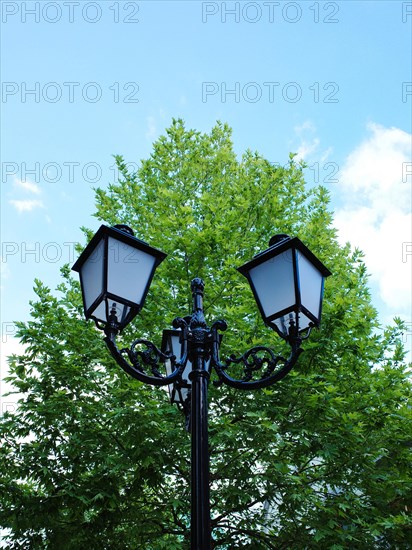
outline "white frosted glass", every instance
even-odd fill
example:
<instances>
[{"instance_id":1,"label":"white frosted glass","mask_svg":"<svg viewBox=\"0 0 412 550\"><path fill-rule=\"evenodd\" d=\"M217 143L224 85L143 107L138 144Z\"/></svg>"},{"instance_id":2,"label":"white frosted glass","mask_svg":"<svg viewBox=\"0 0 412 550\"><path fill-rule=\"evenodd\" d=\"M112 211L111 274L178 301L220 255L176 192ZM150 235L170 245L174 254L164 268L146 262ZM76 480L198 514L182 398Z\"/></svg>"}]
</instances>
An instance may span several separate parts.
<instances>
[{"instance_id":1,"label":"white frosted glass","mask_svg":"<svg viewBox=\"0 0 412 550\"><path fill-rule=\"evenodd\" d=\"M312 323L312 320L307 317L306 315L301 312L299 314L299 331L304 330L308 328L310 323Z\"/></svg>"},{"instance_id":2,"label":"white frosted glass","mask_svg":"<svg viewBox=\"0 0 412 550\"><path fill-rule=\"evenodd\" d=\"M182 374L182 383L188 386L186 387L180 385L180 389L178 390L179 383L169 385L168 389L172 402L182 403L186 400L190 388L193 382L189 379L189 375L192 371L193 367L191 361L187 360L185 368ZM179 335L172 335L167 339L165 353L173 353L176 357L177 362L181 359L182 350L182 346ZM165 361L166 372L168 375L172 373L171 363L170 359ZM206 369L209 370L210 358L206 363Z\"/></svg>"},{"instance_id":3,"label":"white frosted glass","mask_svg":"<svg viewBox=\"0 0 412 550\"><path fill-rule=\"evenodd\" d=\"M152 272L155 261L154 257L129 245L109 237L108 248L108 284L107 288L108 292L123 298L137 304L141 303L148 281Z\"/></svg>"},{"instance_id":4,"label":"white frosted glass","mask_svg":"<svg viewBox=\"0 0 412 550\"><path fill-rule=\"evenodd\" d=\"M175 396L176 392L175 392L173 384L169 384L166 388L168 393L169 393L169 396L172 403L175 402ZM166 369L166 374L169 375L171 374L171 365L170 361L169 361L165 363Z\"/></svg>"},{"instance_id":5,"label":"white frosted glass","mask_svg":"<svg viewBox=\"0 0 412 550\"><path fill-rule=\"evenodd\" d=\"M179 391L181 391L182 401L184 402L186 399L188 395L189 389L184 387Z\"/></svg>"},{"instance_id":6,"label":"white frosted glass","mask_svg":"<svg viewBox=\"0 0 412 550\"><path fill-rule=\"evenodd\" d=\"M322 285L322 275L318 269L302 254L298 251L298 264L301 298L301 305L311 312L319 320L320 312L320 308Z\"/></svg>"},{"instance_id":7,"label":"white frosted glass","mask_svg":"<svg viewBox=\"0 0 412 550\"><path fill-rule=\"evenodd\" d=\"M249 273L264 312L265 316L268 317L295 304L295 297L293 267L292 250L288 250L251 269Z\"/></svg>"},{"instance_id":8,"label":"white frosted glass","mask_svg":"<svg viewBox=\"0 0 412 550\"><path fill-rule=\"evenodd\" d=\"M182 345L180 342L180 338L177 334L176 336L172 336L170 340L171 340L172 352L176 357L176 361L180 361L182 352ZM185 368L182 375L182 379L188 381L186 382L191 383L189 380L188 376L192 369L192 365L190 361L188 360Z\"/></svg>"},{"instance_id":9,"label":"white frosted glass","mask_svg":"<svg viewBox=\"0 0 412 550\"><path fill-rule=\"evenodd\" d=\"M181 353L181 348L180 339L179 335L173 335L168 338L166 345L166 349L163 351L167 354L171 353L171 354L175 355L177 361L181 360L180 359ZM170 397L172 402L179 402L178 392L174 389L174 383L167 386ZM168 375L172 374L172 363L170 359L167 359L165 362L166 374Z\"/></svg>"},{"instance_id":10,"label":"white frosted glass","mask_svg":"<svg viewBox=\"0 0 412 550\"><path fill-rule=\"evenodd\" d=\"M289 330L290 322L291 318L294 322L295 317L295 313L287 314L271 322L272 325L276 325L277 327L283 334L287 335ZM307 316L300 312L298 316L299 327L299 331L304 330L308 328L310 322L312 322Z\"/></svg>"},{"instance_id":11,"label":"white frosted glass","mask_svg":"<svg viewBox=\"0 0 412 550\"><path fill-rule=\"evenodd\" d=\"M171 364L171 360L170 359L166 359L165 361L165 365L166 371L167 376L171 374L172 372ZM172 389L172 385L170 385L167 387L171 390Z\"/></svg>"},{"instance_id":12,"label":"white frosted glass","mask_svg":"<svg viewBox=\"0 0 412 550\"><path fill-rule=\"evenodd\" d=\"M177 361L179 361L181 357L181 347L180 338L177 334L176 336L171 336L170 341L171 339L171 350L168 350L176 356Z\"/></svg>"},{"instance_id":13,"label":"white frosted glass","mask_svg":"<svg viewBox=\"0 0 412 550\"><path fill-rule=\"evenodd\" d=\"M192 363L188 360L185 368L182 375L182 379L191 385L191 381L189 378L189 374L191 373L192 369Z\"/></svg>"},{"instance_id":14,"label":"white frosted glass","mask_svg":"<svg viewBox=\"0 0 412 550\"><path fill-rule=\"evenodd\" d=\"M180 339L179 335L169 335L165 345L164 352L166 354L171 354L175 355L177 361L181 360L180 359L181 353L181 348Z\"/></svg>"},{"instance_id":15,"label":"white frosted glass","mask_svg":"<svg viewBox=\"0 0 412 550\"><path fill-rule=\"evenodd\" d=\"M188 394L189 388L185 387L180 387L180 392L182 399L180 402L179 391L175 385L176 384L172 384L168 386L168 390L172 401L177 403L181 402L183 404ZM190 361L188 361L184 370L182 377L182 381L187 384L191 385L191 381L187 378L192 369L192 365ZM171 361L169 360L165 362L166 368L166 372L168 375L172 373L171 366ZM180 359L180 352L178 358L176 359Z\"/></svg>"},{"instance_id":16,"label":"white frosted glass","mask_svg":"<svg viewBox=\"0 0 412 550\"><path fill-rule=\"evenodd\" d=\"M118 322L121 323L129 312L131 308L123 304L116 302L112 300L108 300L109 308L108 306L109 314L115 303L116 314ZM107 322L106 315L106 302L104 299L95 309L91 314L98 319L104 322Z\"/></svg>"},{"instance_id":17,"label":"white frosted glass","mask_svg":"<svg viewBox=\"0 0 412 550\"><path fill-rule=\"evenodd\" d=\"M280 317L272 321L271 324L276 325L282 334L287 335L289 331L290 321L295 319L295 315L294 313L290 313Z\"/></svg>"},{"instance_id":18,"label":"white frosted glass","mask_svg":"<svg viewBox=\"0 0 412 550\"><path fill-rule=\"evenodd\" d=\"M104 271L104 239L102 239L97 246L94 251L84 263L81 269L81 276L86 308L87 311L90 307L103 291L103 283L104 279L103 275Z\"/></svg>"}]
</instances>

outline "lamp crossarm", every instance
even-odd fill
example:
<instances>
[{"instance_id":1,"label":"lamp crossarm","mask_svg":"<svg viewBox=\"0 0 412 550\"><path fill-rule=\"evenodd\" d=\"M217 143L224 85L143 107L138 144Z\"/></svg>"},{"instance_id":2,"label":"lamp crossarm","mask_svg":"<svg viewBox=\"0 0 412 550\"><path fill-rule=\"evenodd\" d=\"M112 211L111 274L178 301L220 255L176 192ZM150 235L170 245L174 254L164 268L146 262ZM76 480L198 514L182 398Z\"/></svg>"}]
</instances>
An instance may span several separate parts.
<instances>
[{"instance_id":1,"label":"lamp crossarm","mask_svg":"<svg viewBox=\"0 0 412 550\"><path fill-rule=\"evenodd\" d=\"M209 333L211 340L210 366L215 369L219 379L213 383L217 386L224 384L238 389L253 390L270 386L285 377L292 369L303 351L300 346L302 341L305 337L289 337L288 341L291 347L291 352L288 358L275 353L271 348L261 345L252 347L238 357L234 353L224 362L220 361L219 350L221 338L218 331L225 331L227 327L226 321L220 320L212 324ZM112 356L120 367L128 374L134 378L144 383L156 386L163 386L180 383L188 360L188 333L190 329L190 325L186 319L176 318L173 323L174 327L182 329L183 343L182 356L178 362L173 354L163 352L154 344L150 341L145 339L136 339L129 348L119 349L116 343L117 327L112 323L106 327L104 340ZM230 375L228 371L234 365L243 365L243 376L239 379ZM165 376L158 370L169 360L172 373Z\"/></svg>"},{"instance_id":2,"label":"lamp crossarm","mask_svg":"<svg viewBox=\"0 0 412 550\"><path fill-rule=\"evenodd\" d=\"M185 368L187 361L187 354L184 354L180 361L176 361L176 357L172 354L168 354L164 353L151 342L144 339L136 339L129 348L118 349L115 338L116 334L113 330L107 331L104 340L112 356L120 367L128 374L134 378L144 383L156 386L164 386L172 384L180 378ZM172 373L166 376L162 375L159 369L160 365L169 360L171 361ZM139 350L137 346L144 346L144 351ZM147 374L147 370L150 370L151 374Z\"/></svg>"},{"instance_id":3,"label":"lamp crossarm","mask_svg":"<svg viewBox=\"0 0 412 550\"><path fill-rule=\"evenodd\" d=\"M290 356L287 359L281 355L276 354L271 348L264 346L256 346L251 348L237 358L233 353L224 363L220 361L219 354L218 334L217 331L219 327L215 325L212 326L213 340L213 348L211 362L218 376L219 380L214 383L218 386L224 384L238 389L249 390L254 390L264 388L270 386L285 377L293 368L303 350L300 346L302 340L297 337L289 342L292 348ZM241 379L233 378L227 371L232 364L243 364L244 375ZM258 379L253 379L256 374L260 375Z\"/></svg>"}]
</instances>

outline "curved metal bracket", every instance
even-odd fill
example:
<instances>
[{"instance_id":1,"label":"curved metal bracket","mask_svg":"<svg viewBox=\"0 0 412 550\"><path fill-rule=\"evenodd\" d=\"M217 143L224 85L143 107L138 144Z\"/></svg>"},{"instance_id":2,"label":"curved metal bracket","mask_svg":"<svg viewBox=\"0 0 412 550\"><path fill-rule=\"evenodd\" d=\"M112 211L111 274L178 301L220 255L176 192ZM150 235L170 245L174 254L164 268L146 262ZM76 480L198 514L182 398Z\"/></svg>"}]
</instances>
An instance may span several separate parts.
<instances>
[{"instance_id":1,"label":"curved metal bracket","mask_svg":"<svg viewBox=\"0 0 412 550\"><path fill-rule=\"evenodd\" d=\"M129 348L119 349L116 344L116 337L119 331L119 323L113 310L104 329L106 336L104 340L115 360L124 371L139 381L157 386L162 386L174 384L178 387L188 360L192 360L191 355L199 353L198 346L202 357L210 357L209 373L213 367L218 375L217 386L224 384L239 389L250 390L268 387L285 377L294 366L303 350L300 348L302 341L310 335L311 326L305 336L299 335L296 326L291 326L287 337L282 336L291 347L291 354L287 359L265 346L255 346L238 357L232 354L223 364L218 356L221 339L219 332L227 330L227 323L223 320L216 320L209 330L204 319L202 302L203 292L203 282L199 279L193 279L192 286L194 304L192 316L174 318L173 327L182 330L182 356L178 362L174 355L164 353L151 342L144 339L136 339ZM227 372L231 365L243 365L243 375L241 379L236 379ZM171 374L164 376L159 370L159 365L167 361L171 363ZM138 348L144 346L144 351Z\"/></svg>"},{"instance_id":2,"label":"curved metal bracket","mask_svg":"<svg viewBox=\"0 0 412 550\"><path fill-rule=\"evenodd\" d=\"M187 355L184 355L178 363L174 355L163 354L154 344L147 340L141 339L135 340L129 349L125 348L119 350L115 341L115 334L111 333L106 336L104 340L111 354L121 368L128 374L139 381L156 386L164 386L172 384L182 375L187 361ZM163 376L158 369L159 363L164 363L168 360L172 361L173 373L167 376ZM144 345L147 349L143 351L135 349L139 345ZM152 375L147 374L144 369L144 366L149 367ZM126 360L125 355L127 355L129 361Z\"/></svg>"},{"instance_id":3,"label":"curved metal bracket","mask_svg":"<svg viewBox=\"0 0 412 550\"><path fill-rule=\"evenodd\" d=\"M248 350L242 355L238 357L231 355L224 364L219 360L218 329L223 330L217 323L212 326L213 336L213 342L212 365L220 379L214 384L218 386L224 384L238 389L249 390L259 389L270 386L285 377L292 369L303 351L300 347L301 339L297 336L291 341L292 351L288 359L276 354L273 350L265 346L256 346ZM243 363L244 376L240 379L236 379L229 375L226 371L232 364L240 364ZM260 378L253 380L254 375L260 371Z\"/></svg>"}]
</instances>

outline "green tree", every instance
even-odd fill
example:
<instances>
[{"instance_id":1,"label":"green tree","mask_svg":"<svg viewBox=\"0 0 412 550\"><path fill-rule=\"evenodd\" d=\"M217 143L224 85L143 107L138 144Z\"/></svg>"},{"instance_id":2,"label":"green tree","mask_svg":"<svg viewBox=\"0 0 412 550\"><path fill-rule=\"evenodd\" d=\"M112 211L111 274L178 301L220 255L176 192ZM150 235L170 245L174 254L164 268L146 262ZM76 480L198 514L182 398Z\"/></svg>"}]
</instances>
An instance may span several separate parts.
<instances>
[{"instance_id":1,"label":"green tree","mask_svg":"<svg viewBox=\"0 0 412 550\"><path fill-rule=\"evenodd\" d=\"M275 167L260 155L247 150L239 160L234 152L229 126L219 123L208 134L186 129L182 120L174 120L135 174L128 171L122 156L115 157L121 174L120 182L96 191L96 217L105 224L128 223L142 239L170 254L157 270L144 310L122 336L126 345L135 337L149 337L160 344L160 329L169 327L173 317L190 313L190 279L199 275L206 283L205 308L208 319L225 318L229 325L222 344L222 356L260 343L282 348L279 338L263 325L247 283L235 269L265 247L273 233L297 234L333 272L326 285L322 328L311 336L295 370L276 386L251 393L210 385L211 504L214 546L221 549L384 548L411 548L411 470L412 416L409 404L411 389L401 339L401 322L381 332L368 289L368 277L360 251L338 246L324 187L306 188L302 165L295 162L292 154L286 167ZM17 325L26 353L10 358L10 380L23 396L15 413L6 413L0 421L0 525L9 530L8 548L184 549L189 547L190 475L190 441L180 413L169 404L165 390L145 386L125 375L110 357L95 326L83 319L79 285L66 266L56 295L36 280L37 300L32 303L31 321Z\"/></svg>"}]
</instances>

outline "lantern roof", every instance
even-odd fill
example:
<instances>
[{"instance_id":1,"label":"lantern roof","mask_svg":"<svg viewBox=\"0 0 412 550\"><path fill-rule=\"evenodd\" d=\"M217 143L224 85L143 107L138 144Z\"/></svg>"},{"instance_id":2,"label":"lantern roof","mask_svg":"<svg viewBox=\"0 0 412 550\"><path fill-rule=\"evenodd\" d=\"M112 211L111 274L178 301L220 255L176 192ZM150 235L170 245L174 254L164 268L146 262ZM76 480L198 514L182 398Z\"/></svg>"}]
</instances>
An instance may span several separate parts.
<instances>
[{"instance_id":1,"label":"lantern roof","mask_svg":"<svg viewBox=\"0 0 412 550\"><path fill-rule=\"evenodd\" d=\"M141 250L151 255L157 256L159 263L166 258L167 254L151 246L146 242L135 237L132 229L126 225L121 224L110 227L101 225L71 269L79 273L82 266L89 257L94 251L96 247L104 236L109 236L119 241Z\"/></svg>"},{"instance_id":2,"label":"lantern roof","mask_svg":"<svg viewBox=\"0 0 412 550\"><path fill-rule=\"evenodd\" d=\"M269 247L255 255L250 261L237 268L237 269L241 274L246 275L248 271L267 260L292 248L298 250L307 257L308 260L319 270L323 277L326 277L332 275L330 271L311 251L299 238L295 237L292 238L285 234L272 236L269 243Z\"/></svg>"}]
</instances>

